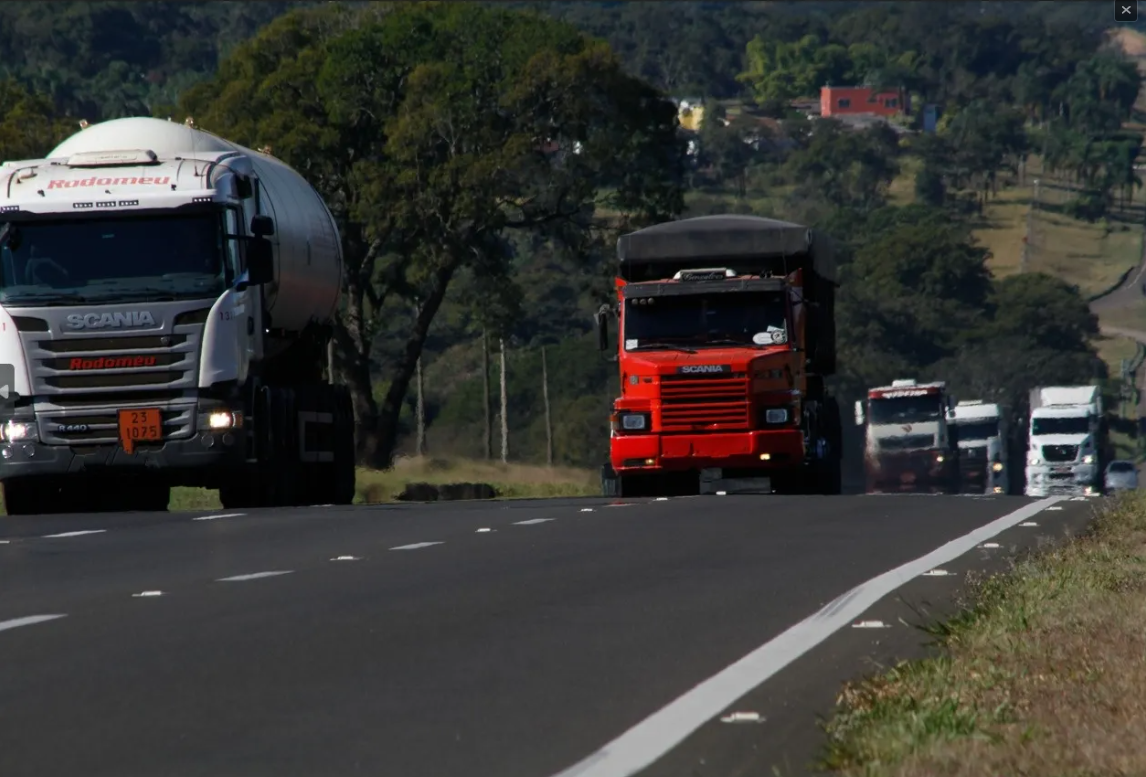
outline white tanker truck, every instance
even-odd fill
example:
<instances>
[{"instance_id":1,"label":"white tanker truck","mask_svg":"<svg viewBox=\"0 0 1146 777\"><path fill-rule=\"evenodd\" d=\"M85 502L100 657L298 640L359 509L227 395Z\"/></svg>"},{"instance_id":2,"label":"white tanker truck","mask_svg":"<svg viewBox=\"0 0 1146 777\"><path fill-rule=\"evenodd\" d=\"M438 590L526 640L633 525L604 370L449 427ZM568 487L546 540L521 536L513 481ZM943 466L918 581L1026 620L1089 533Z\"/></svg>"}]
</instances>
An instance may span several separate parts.
<instances>
[{"instance_id":1,"label":"white tanker truck","mask_svg":"<svg viewBox=\"0 0 1146 777\"><path fill-rule=\"evenodd\" d=\"M0 166L0 381L9 391L0 401L0 477L9 514L166 508L174 484L218 489L225 508L350 503L355 493L353 418L348 391L330 383L327 356L331 322L340 298L342 258L337 226L321 197L297 172L276 159L183 124L149 118L125 118L88 126L39 160L9 161Z\"/></svg>"}]
</instances>

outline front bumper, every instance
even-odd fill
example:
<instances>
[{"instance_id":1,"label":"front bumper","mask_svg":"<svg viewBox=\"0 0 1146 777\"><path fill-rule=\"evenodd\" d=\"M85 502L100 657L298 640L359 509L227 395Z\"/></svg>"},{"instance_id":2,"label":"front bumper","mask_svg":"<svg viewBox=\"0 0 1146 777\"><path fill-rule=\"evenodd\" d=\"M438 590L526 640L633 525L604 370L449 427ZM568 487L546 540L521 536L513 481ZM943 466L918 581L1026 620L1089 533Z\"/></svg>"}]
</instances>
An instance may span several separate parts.
<instances>
[{"instance_id":1,"label":"front bumper","mask_svg":"<svg viewBox=\"0 0 1146 777\"><path fill-rule=\"evenodd\" d=\"M730 433L684 434L616 434L611 438L610 463L616 472L686 471L713 468L773 471L802 465L805 459L804 438L801 430L793 428Z\"/></svg>"},{"instance_id":2,"label":"front bumper","mask_svg":"<svg viewBox=\"0 0 1146 777\"><path fill-rule=\"evenodd\" d=\"M129 474L142 471L171 473L166 477L174 485L207 485L214 480L211 470L239 468L247 459L247 441L244 428L212 430L201 425L191 436L151 443L138 442L130 455L117 443L73 444L46 444L37 436L12 441L0 440L0 480L22 477L70 475ZM201 412L206 413L219 409L214 405L201 407ZM30 418L23 421L38 427Z\"/></svg>"},{"instance_id":3,"label":"front bumper","mask_svg":"<svg viewBox=\"0 0 1146 777\"><path fill-rule=\"evenodd\" d=\"M937 461L938 452L929 450L896 455L865 456L865 470L868 492L889 493L939 493L951 490L955 484L958 464L946 455L944 461Z\"/></svg>"},{"instance_id":4,"label":"front bumper","mask_svg":"<svg viewBox=\"0 0 1146 777\"><path fill-rule=\"evenodd\" d=\"M1028 467L1025 471L1025 494L1029 496L1075 496L1098 494L1098 469L1092 465L1069 465L1071 466L1037 467Z\"/></svg>"}]
</instances>

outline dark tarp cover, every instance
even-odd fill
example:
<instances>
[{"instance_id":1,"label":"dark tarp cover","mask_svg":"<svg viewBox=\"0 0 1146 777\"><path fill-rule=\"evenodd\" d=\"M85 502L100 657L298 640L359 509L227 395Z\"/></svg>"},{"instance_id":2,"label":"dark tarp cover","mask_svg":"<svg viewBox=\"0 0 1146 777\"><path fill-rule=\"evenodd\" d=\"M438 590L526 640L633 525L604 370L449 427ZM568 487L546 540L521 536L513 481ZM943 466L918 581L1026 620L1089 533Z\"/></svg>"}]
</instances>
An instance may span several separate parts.
<instances>
[{"instance_id":1,"label":"dark tarp cover","mask_svg":"<svg viewBox=\"0 0 1146 777\"><path fill-rule=\"evenodd\" d=\"M834 256L828 241L804 225L754 216L729 214L698 217L667 222L623 235L618 239L617 252L621 264L678 264L683 260L735 260L789 257L812 254L814 269L822 278L835 282Z\"/></svg>"}]
</instances>

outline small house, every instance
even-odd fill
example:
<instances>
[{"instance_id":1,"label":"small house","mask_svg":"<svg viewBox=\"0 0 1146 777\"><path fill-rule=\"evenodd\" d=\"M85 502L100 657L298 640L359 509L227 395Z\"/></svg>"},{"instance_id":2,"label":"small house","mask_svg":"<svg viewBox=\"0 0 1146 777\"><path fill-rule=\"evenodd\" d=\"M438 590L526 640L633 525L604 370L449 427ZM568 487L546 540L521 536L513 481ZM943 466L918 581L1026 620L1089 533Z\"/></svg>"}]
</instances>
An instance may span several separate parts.
<instances>
[{"instance_id":1,"label":"small house","mask_svg":"<svg viewBox=\"0 0 1146 777\"><path fill-rule=\"evenodd\" d=\"M908 96L905 89L878 90L870 86L825 86L821 88L820 109L821 116L825 118L847 115L867 114L888 117L905 114L909 109Z\"/></svg>"}]
</instances>

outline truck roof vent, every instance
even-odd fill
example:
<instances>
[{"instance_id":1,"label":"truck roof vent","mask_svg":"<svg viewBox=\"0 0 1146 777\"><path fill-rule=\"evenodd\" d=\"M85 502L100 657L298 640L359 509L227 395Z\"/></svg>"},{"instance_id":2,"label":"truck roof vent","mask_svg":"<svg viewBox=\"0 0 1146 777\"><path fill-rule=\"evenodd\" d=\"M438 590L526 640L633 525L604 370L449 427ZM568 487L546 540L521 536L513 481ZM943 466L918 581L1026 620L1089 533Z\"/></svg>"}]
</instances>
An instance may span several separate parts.
<instances>
[{"instance_id":1,"label":"truck roof vent","mask_svg":"<svg viewBox=\"0 0 1146 777\"><path fill-rule=\"evenodd\" d=\"M722 280L726 278L732 278L736 277L736 272L727 268L701 268L681 270L674 274L673 280L686 282L695 281L703 281Z\"/></svg>"},{"instance_id":2,"label":"truck roof vent","mask_svg":"<svg viewBox=\"0 0 1146 777\"><path fill-rule=\"evenodd\" d=\"M916 379L901 379L899 380L893 380L891 385L896 388L901 387L908 387L916 385Z\"/></svg>"},{"instance_id":3,"label":"truck roof vent","mask_svg":"<svg viewBox=\"0 0 1146 777\"><path fill-rule=\"evenodd\" d=\"M158 164L159 160L155 152L151 150L139 149L137 150L120 150L77 153L68 158L66 165L73 168L89 168L127 166L150 165Z\"/></svg>"}]
</instances>

